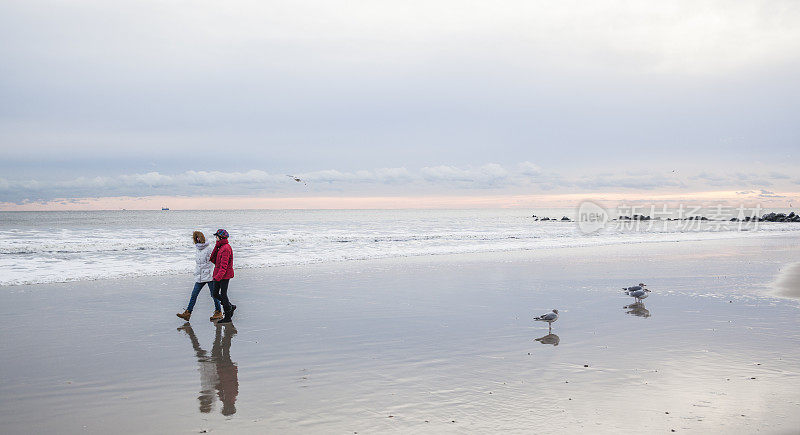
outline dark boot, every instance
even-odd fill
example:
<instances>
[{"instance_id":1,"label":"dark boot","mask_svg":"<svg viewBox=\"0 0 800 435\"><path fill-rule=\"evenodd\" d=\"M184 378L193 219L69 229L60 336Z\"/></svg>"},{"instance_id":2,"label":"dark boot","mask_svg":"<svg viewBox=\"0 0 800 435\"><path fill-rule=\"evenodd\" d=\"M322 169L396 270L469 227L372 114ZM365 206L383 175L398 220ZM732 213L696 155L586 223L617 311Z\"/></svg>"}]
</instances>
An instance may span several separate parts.
<instances>
[{"instance_id":1,"label":"dark boot","mask_svg":"<svg viewBox=\"0 0 800 435\"><path fill-rule=\"evenodd\" d=\"M236 305L231 304L229 310L226 310L225 316L220 320L216 322L218 323L231 323L234 312L236 309Z\"/></svg>"}]
</instances>

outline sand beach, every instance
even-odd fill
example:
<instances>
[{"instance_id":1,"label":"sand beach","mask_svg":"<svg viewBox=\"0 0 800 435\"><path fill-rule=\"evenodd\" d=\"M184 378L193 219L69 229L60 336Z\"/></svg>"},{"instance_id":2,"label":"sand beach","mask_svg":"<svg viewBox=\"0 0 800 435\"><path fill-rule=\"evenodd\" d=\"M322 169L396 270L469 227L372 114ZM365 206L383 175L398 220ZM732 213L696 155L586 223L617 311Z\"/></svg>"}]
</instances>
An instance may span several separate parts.
<instances>
[{"instance_id":1,"label":"sand beach","mask_svg":"<svg viewBox=\"0 0 800 435\"><path fill-rule=\"evenodd\" d=\"M366 433L565 433L791 433L800 430L800 325L797 300L781 297L776 284L800 252L796 241L780 237L629 245L387 259L241 270L232 282L230 296L241 307L232 326L216 326L207 320L213 308L207 293L202 293L189 324L175 317L190 292L191 276L179 275L5 287L2 314L7 324L0 340L0 417L5 433ZM620 287L644 281L653 292L641 305L624 295ZM555 308L561 313L551 332L531 318Z\"/></svg>"}]
</instances>

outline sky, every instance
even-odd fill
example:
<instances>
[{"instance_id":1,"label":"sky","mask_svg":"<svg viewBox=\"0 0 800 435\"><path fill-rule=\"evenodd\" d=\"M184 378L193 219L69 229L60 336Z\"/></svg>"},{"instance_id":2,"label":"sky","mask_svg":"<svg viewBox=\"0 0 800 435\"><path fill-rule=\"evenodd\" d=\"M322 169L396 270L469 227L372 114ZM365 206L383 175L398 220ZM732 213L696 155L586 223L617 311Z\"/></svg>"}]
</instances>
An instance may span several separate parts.
<instances>
[{"instance_id":1,"label":"sky","mask_svg":"<svg viewBox=\"0 0 800 435\"><path fill-rule=\"evenodd\" d=\"M785 204L800 198L800 1L501 1L242 1L72 1L3 0L0 11L0 209L145 208L172 204L176 208L326 207L344 204L357 208L389 207L388 203L434 207L502 206L563 201L579 197L723 199Z\"/></svg>"}]
</instances>

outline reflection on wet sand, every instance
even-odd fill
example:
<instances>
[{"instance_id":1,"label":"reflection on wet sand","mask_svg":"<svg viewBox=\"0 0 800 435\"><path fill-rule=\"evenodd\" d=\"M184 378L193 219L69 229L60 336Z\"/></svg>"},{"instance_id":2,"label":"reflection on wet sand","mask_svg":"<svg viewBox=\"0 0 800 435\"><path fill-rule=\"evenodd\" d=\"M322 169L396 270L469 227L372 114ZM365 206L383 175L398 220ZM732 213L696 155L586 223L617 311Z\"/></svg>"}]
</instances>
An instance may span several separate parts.
<instances>
[{"instance_id":1,"label":"reflection on wet sand","mask_svg":"<svg viewBox=\"0 0 800 435\"><path fill-rule=\"evenodd\" d=\"M544 336L539 338L536 338L535 341L537 341L541 343L542 344L547 344L555 346L559 346L560 339L558 335L550 333L550 334Z\"/></svg>"},{"instance_id":2,"label":"reflection on wet sand","mask_svg":"<svg viewBox=\"0 0 800 435\"><path fill-rule=\"evenodd\" d=\"M637 302L632 304L624 306L623 308L628 310L625 314L630 314L635 316L640 317L646 318L651 316L650 312L645 306L642 302Z\"/></svg>"},{"instance_id":3,"label":"reflection on wet sand","mask_svg":"<svg viewBox=\"0 0 800 435\"><path fill-rule=\"evenodd\" d=\"M798 299L800 299L800 263L794 263L781 270L773 285L777 290L779 296L788 297Z\"/></svg>"},{"instance_id":4,"label":"reflection on wet sand","mask_svg":"<svg viewBox=\"0 0 800 435\"><path fill-rule=\"evenodd\" d=\"M194 349L197 358L201 381L201 389L198 397L200 413L210 413L215 399L215 392L222 404L221 414L228 416L236 413L235 403L237 398L239 385L238 380L238 366L231 360L230 353L231 339L238 333L232 324L216 325L215 339L209 356L206 350L202 349L198 340L189 322L177 329L186 332Z\"/></svg>"}]
</instances>

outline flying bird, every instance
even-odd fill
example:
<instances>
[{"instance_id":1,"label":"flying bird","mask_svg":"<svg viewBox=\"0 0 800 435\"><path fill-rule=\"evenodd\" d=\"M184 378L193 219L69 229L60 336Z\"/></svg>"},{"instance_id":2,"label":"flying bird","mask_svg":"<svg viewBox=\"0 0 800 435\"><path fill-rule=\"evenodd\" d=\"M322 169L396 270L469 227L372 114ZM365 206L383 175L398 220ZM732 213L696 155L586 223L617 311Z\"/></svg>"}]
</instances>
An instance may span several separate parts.
<instances>
[{"instance_id":1,"label":"flying bird","mask_svg":"<svg viewBox=\"0 0 800 435\"><path fill-rule=\"evenodd\" d=\"M303 180L295 176L291 175L286 175L286 176L291 178L295 181L297 182L301 182L305 185L307 185L307 183Z\"/></svg>"},{"instance_id":2,"label":"flying bird","mask_svg":"<svg viewBox=\"0 0 800 435\"><path fill-rule=\"evenodd\" d=\"M557 321L559 317L557 309L553 309L552 312L541 315L534 318L535 321L540 321L547 322L548 324L549 330L551 330L552 324L553 322Z\"/></svg>"}]
</instances>

